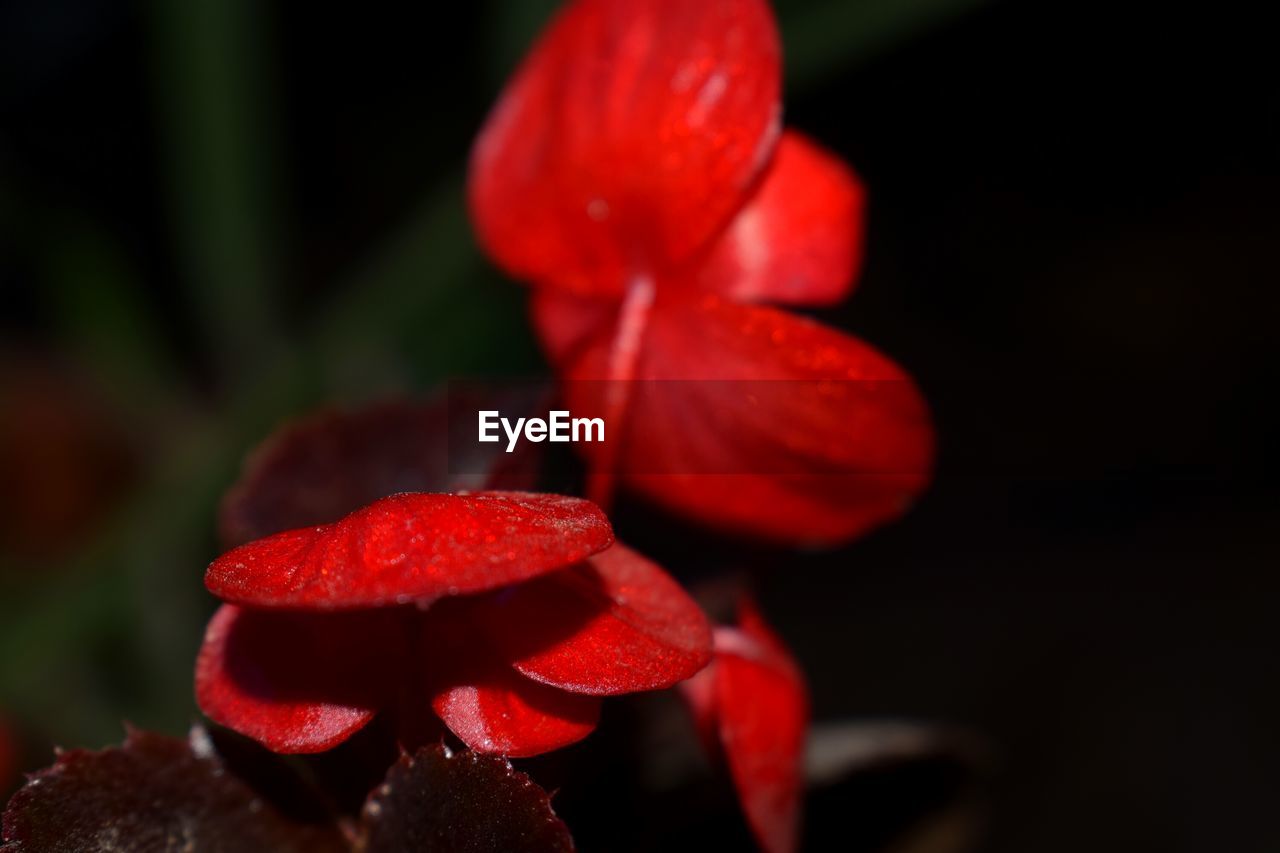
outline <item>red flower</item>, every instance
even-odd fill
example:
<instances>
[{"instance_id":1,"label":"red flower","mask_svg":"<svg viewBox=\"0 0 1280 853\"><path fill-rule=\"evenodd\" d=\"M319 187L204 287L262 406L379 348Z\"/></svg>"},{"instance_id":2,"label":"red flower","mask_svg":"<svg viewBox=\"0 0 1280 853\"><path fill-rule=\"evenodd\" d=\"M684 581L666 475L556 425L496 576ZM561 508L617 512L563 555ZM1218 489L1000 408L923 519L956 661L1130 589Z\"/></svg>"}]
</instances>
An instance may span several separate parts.
<instances>
[{"instance_id":1,"label":"red flower","mask_svg":"<svg viewBox=\"0 0 1280 853\"><path fill-rule=\"evenodd\" d=\"M668 687L696 673L710 658L710 629L700 609L663 570L618 543L600 509L583 499L515 492L484 492L466 495L402 494L380 500L335 523L279 533L232 550L210 564L205 585L226 602L211 620L196 666L196 698L207 716L280 752L319 752L333 747L367 724L380 709L398 713L402 731L420 730L430 708L465 744L478 751L528 757L578 741L595 727L601 697Z\"/></svg>"},{"instance_id":2,"label":"red flower","mask_svg":"<svg viewBox=\"0 0 1280 853\"><path fill-rule=\"evenodd\" d=\"M573 0L556 18L512 79L476 141L471 164L469 198L473 221L485 248L510 274L534 284L533 321L562 379L572 408L604 413L622 441L582 447L594 469L593 495L607 497L613 477L654 501L714 526L788 542L839 542L899 515L928 482L933 442L927 409L909 377L887 358L852 337L760 303L820 306L846 297L861 261L864 200L860 181L841 161L794 132L780 132L780 52L776 27L765 0ZM630 380L692 380L696 382L650 382L642 405Z\"/></svg>"},{"instance_id":3,"label":"red flower","mask_svg":"<svg viewBox=\"0 0 1280 853\"><path fill-rule=\"evenodd\" d=\"M715 627L713 663L681 686L702 734L725 759L749 825L766 853L790 853L798 848L803 776L803 761L809 721L808 695L804 677L794 659L749 600L740 605L738 628Z\"/></svg>"}]
</instances>

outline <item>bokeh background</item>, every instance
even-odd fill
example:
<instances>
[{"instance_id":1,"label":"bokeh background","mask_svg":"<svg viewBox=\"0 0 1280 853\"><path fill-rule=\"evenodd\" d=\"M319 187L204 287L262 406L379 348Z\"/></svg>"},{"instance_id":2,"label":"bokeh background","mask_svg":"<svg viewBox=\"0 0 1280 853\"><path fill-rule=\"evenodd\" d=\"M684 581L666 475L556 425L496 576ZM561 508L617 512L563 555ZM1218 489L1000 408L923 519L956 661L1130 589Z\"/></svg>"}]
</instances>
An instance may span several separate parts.
<instances>
[{"instance_id":1,"label":"bokeh background","mask_svg":"<svg viewBox=\"0 0 1280 853\"><path fill-rule=\"evenodd\" d=\"M907 519L837 553L740 555L770 615L808 670L819 719L904 717L957 723L984 738L991 756L985 851L1271 851L1280 849L1280 697L1276 696L1278 523L1275 389L1280 177L1280 80L1265 27L1228 5L979 0L777 0L787 54L787 118L856 165L872 192L868 268L853 299L822 317L875 343L917 375L935 409L943 448L935 487ZM45 765L51 747L118 742L121 720L177 734L194 718L190 667L212 602L199 580L216 549L214 509L246 451L284 419L315 407L427 390L450 377L534 377L546 371L523 319L523 292L496 273L474 248L460 195L469 142L505 77L555 3L539 0L339 6L247 0L6 0L0 9L0 712L17 736L22 767ZM651 548L674 562L711 546L667 531ZM648 516L622 514L623 537L644 540Z\"/></svg>"}]
</instances>

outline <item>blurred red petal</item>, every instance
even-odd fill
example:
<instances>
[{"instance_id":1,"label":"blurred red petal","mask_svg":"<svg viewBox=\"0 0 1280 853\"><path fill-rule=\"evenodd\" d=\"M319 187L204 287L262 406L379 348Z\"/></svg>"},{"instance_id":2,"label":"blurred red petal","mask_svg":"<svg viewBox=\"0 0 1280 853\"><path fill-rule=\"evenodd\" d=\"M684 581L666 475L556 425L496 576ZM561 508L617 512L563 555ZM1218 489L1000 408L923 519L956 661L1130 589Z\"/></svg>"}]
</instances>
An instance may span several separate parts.
<instances>
[{"instance_id":1,"label":"blurred red petal","mask_svg":"<svg viewBox=\"0 0 1280 853\"><path fill-rule=\"evenodd\" d=\"M865 343L802 317L767 307L740 305L710 294L692 301L659 297L650 315L623 425L612 425L615 444L579 444L592 461L614 454L623 483L670 510L735 533L788 543L823 544L845 541L902 514L927 484L932 466L933 433L926 405L907 373ZM596 339L569 372L565 392L575 416L605 411L610 387L600 380L609 377L609 342Z\"/></svg>"},{"instance_id":2,"label":"blurred red petal","mask_svg":"<svg viewBox=\"0 0 1280 853\"><path fill-rule=\"evenodd\" d=\"M776 26L765 0L575 0L560 12L512 78L487 121L473 149L468 192L472 218L482 243L497 262L518 278L590 294L620 294L626 282L640 275L653 275L686 261L719 231L745 199L776 143L780 105L780 51Z\"/></svg>"},{"instance_id":3,"label":"blurred red petal","mask_svg":"<svg viewBox=\"0 0 1280 853\"><path fill-rule=\"evenodd\" d=\"M700 607L661 568L625 546L616 544L579 565L490 595L475 607L490 637L518 671L529 678L570 692L594 695L614 695L667 688L697 673L710 659L710 626Z\"/></svg>"},{"instance_id":4,"label":"blurred red petal","mask_svg":"<svg viewBox=\"0 0 1280 853\"><path fill-rule=\"evenodd\" d=\"M737 628L760 644L780 661L785 661L799 672L798 668L791 659L790 651L780 637L766 621L754 599L749 596L742 596L737 605Z\"/></svg>"},{"instance_id":5,"label":"blurred red petal","mask_svg":"<svg viewBox=\"0 0 1280 853\"><path fill-rule=\"evenodd\" d=\"M236 548L218 558L207 568L206 588L227 602L263 607L330 609L378 606L488 590L571 565L612 543L612 530L600 509L588 501L563 496L516 492L483 492L468 495L406 494L384 498L332 524L285 532Z\"/></svg>"},{"instance_id":6,"label":"blurred red petal","mask_svg":"<svg viewBox=\"0 0 1280 853\"><path fill-rule=\"evenodd\" d=\"M798 848L804 758L809 716L808 695L804 677L793 658L748 602L743 606L739 628L716 627L713 664L681 688L700 730L715 731L749 825L766 853L790 853Z\"/></svg>"},{"instance_id":7,"label":"blurred red petal","mask_svg":"<svg viewBox=\"0 0 1280 853\"><path fill-rule=\"evenodd\" d=\"M592 338L610 333L618 311L618 303L605 299L584 297L548 288L538 288L531 293L529 304L530 318L546 356L553 366L560 368L569 365L590 342Z\"/></svg>"},{"instance_id":8,"label":"blurred red petal","mask_svg":"<svg viewBox=\"0 0 1280 853\"><path fill-rule=\"evenodd\" d=\"M210 719L254 739L277 753L311 753L332 749L368 723L386 700L389 667L406 641L387 613L317 614L251 611L224 604L211 619L196 663L195 684L197 703Z\"/></svg>"},{"instance_id":9,"label":"blurred red petal","mask_svg":"<svg viewBox=\"0 0 1280 853\"><path fill-rule=\"evenodd\" d=\"M494 667L478 674L473 683L455 685L441 689L432 700L433 708L451 731L469 747L477 752L501 754L513 757L528 757L555 750L579 741L593 731L599 719L600 698L571 694L533 682L504 667Z\"/></svg>"},{"instance_id":10,"label":"blurred red petal","mask_svg":"<svg viewBox=\"0 0 1280 853\"><path fill-rule=\"evenodd\" d=\"M803 678L793 661L774 652L745 632L722 627L716 631L716 692L721 742L747 819L763 848L771 853L785 853L797 849L803 776L803 760L808 721L808 698Z\"/></svg>"},{"instance_id":11,"label":"blurred red petal","mask_svg":"<svg viewBox=\"0 0 1280 853\"><path fill-rule=\"evenodd\" d=\"M449 445L450 419L461 415L443 395L428 401L386 400L357 409L316 413L286 424L261 443L247 458L241 475L223 499L219 520L223 541L229 548L285 530L333 522L377 499L402 492L438 492L469 488L530 488L536 476L537 453L504 454L497 446L479 445L476 450L493 450L481 460L456 460L455 470L477 473L458 474L450 470ZM509 408L524 403L513 394L498 396L479 408ZM538 448L525 442L520 448Z\"/></svg>"},{"instance_id":12,"label":"blurred red petal","mask_svg":"<svg viewBox=\"0 0 1280 853\"><path fill-rule=\"evenodd\" d=\"M771 302L811 306L836 304L850 294L862 262L865 221L865 189L851 169L835 156L792 130L784 133L765 178L750 202L736 215L698 270L700 284L734 300L753 302Z\"/></svg>"}]
</instances>

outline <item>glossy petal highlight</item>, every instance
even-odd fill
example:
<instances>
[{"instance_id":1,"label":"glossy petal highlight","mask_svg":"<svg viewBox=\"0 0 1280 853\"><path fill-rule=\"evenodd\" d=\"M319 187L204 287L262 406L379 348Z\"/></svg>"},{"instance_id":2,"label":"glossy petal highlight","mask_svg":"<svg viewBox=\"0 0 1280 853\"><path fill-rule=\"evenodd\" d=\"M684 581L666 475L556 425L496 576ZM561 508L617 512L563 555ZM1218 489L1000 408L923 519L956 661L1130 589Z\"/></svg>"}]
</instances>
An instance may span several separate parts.
<instances>
[{"instance_id":1,"label":"glossy petal highlight","mask_svg":"<svg viewBox=\"0 0 1280 853\"><path fill-rule=\"evenodd\" d=\"M699 267L698 279L701 286L738 301L818 306L836 304L850 294L863 259L866 197L864 187L852 170L838 158L794 131L785 132L760 188L715 243L711 253Z\"/></svg>"}]
</instances>

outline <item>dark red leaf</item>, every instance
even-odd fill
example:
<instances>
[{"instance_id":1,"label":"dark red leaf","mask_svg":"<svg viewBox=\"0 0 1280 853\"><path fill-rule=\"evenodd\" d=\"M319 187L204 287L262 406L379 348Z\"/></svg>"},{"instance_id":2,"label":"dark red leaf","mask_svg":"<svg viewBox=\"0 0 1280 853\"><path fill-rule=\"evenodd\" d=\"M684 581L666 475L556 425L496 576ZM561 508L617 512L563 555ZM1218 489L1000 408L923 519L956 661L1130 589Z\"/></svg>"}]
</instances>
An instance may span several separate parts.
<instances>
[{"instance_id":1,"label":"dark red leaf","mask_svg":"<svg viewBox=\"0 0 1280 853\"><path fill-rule=\"evenodd\" d=\"M444 853L569 853L575 848L567 828L554 812L548 794L503 759L465 751L452 754L440 746L418 750L412 757L406 756L390 769L385 783L372 794L364 810L357 849L363 853L399 853L403 851L440 851Z\"/></svg>"},{"instance_id":2,"label":"dark red leaf","mask_svg":"<svg viewBox=\"0 0 1280 853\"><path fill-rule=\"evenodd\" d=\"M337 749L316 755L298 756L273 752L254 740L221 726L196 726L189 738L200 755L216 754L224 769L236 777L288 818L306 823L330 822L338 815L358 813L369 790L382 779L386 768L402 754L393 746L385 750L375 771L361 779L356 773L342 780L346 785L332 785L332 776L323 776L316 771L321 757L349 756L353 745L357 747L381 727L374 725L368 726ZM354 798L349 795L350 786L363 784Z\"/></svg>"},{"instance_id":3,"label":"dark red leaf","mask_svg":"<svg viewBox=\"0 0 1280 853\"><path fill-rule=\"evenodd\" d=\"M701 285L737 301L786 303L801 305L829 305L843 300L851 291L862 260L865 219L865 190L855 174L841 160L794 131L785 132L760 188L716 242L709 256L699 265L698 276Z\"/></svg>"},{"instance_id":4,"label":"dark red leaf","mask_svg":"<svg viewBox=\"0 0 1280 853\"><path fill-rule=\"evenodd\" d=\"M804 761L809 712L807 689L801 670L749 603L744 605L740 628L716 628L714 634L715 651L712 664L683 688L699 726L716 732L748 822L766 853L790 853L798 848L801 799L804 785Z\"/></svg>"},{"instance_id":5,"label":"dark red leaf","mask_svg":"<svg viewBox=\"0 0 1280 853\"><path fill-rule=\"evenodd\" d=\"M292 753L319 752L333 748L368 723L394 692L395 666L410 640L396 614L380 611L326 614L244 610L232 605L223 605L212 618L196 663L195 684L197 703L209 718L254 739L275 752Z\"/></svg>"},{"instance_id":6,"label":"dark red leaf","mask_svg":"<svg viewBox=\"0 0 1280 853\"><path fill-rule=\"evenodd\" d=\"M206 588L226 602L262 607L328 609L370 607L415 601L421 603L447 596L488 590L568 566L610 545L613 533L601 510L586 500L561 496L514 492L485 492L466 495L406 494L384 498L332 524L285 532L236 548L213 561L206 574Z\"/></svg>"},{"instance_id":7,"label":"dark red leaf","mask_svg":"<svg viewBox=\"0 0 1280 853\"><path fill-rule=\"evenodd\" d=\"M193 750L186 741L137 731L129 733L124 745L97 752L76 750L61 754L53 766L35 775L10 801L3 818L4 853L103 853L207 851L218 853L245 851L341 851L349 848L333 825L309 825L290 821L222 767L217 759Z\"/></svg>"},{"instance_id":8,"label":"dark red leaf","mask_svg":"<svg viewBox=\"0 0 1280 853\"><path fill-rule=\"evenodd\" d=\"M616 544L579 565L479 599L474 610L490 636L519 672L542 683L579 694L615 695L670 687L699 671L710 658L710 627L700 607L661 568L625 546Z\"/></svg>"},{"instance_id":9,"label":"dark red leaf","mask_svg":"<svg viewBox=\"0 0 1280 853\"><path fill-rule=\"evenodd\" d=\"M488 252L515 277L588 294L621 294L626 283L641 275L655 277L687 260L715 235L744 201L776 142L780 105L780 52L776 27L765 0L574 0L558 15L509 83L475 143L470 170L469 201L475 227Z\"/></svg>"},{"instance_id":10,"label":"dark red leaf","mask_svg":"<svg viewBox=\"0 0 1280 853\"><path fill-rule=\"evenodd\" d=\"M583 443L578 447L599 465L611 451L623 483L669 509L732 532L789 543L832 543L848 540L903 513L928 482L932 465L933 433L927 408L907 373L865 343L811 321L772 308L736 304L710 294L697 300L659 299L653 308L630 388L624 424L612 426L622 448ZM608 411L604 396L617 390L618 383L605 383L611 371L611 342L596 338L570 371L565 393L576 416Z\"/></svg>"},{"instance_id":11,"label":"dark red leaf","mask_svg":"<svg viewBox=\"0 0 1280 853\"><path fill-rule=\"evenodd\" d=\"M285 530L333 522L377 499L404 492L442 492L463 489L528 489L535 484L537 454L530 452L507 454L496 448L483 460L454 460L453 470L476 473L451 474L448 454L450 419L458 415L443 395L426 402L392 400L349 411L326 411L286 424L255 449L246 460L242 474L223 499L219 522L223 541L229 548ZM513 395L511 400L490 401L489 409L527 403ZM474 445L477 450L488 450L490 445ZM539 446L525 443L519 447L531 449Z\"/></svg>"}]
</instances>

